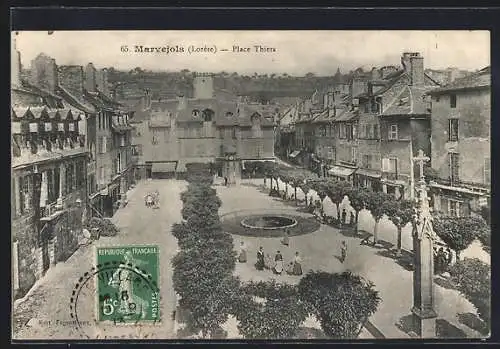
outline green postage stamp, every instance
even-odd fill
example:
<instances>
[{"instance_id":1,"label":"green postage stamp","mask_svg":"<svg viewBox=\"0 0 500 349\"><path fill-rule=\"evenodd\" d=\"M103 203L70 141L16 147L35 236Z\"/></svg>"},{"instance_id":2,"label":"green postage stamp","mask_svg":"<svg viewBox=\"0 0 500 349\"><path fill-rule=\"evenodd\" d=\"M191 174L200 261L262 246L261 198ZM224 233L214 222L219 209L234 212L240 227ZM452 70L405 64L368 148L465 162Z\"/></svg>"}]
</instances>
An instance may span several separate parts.
<instances>
[{"instance_id":1,"label":"green postage stamp","mask_svg":"<svg viewBox=\"0 0 500 349\"><path fill-rule=\"evenodd\" d=\"M98 247L96 250L98 267L107 271L100 274L96 281L96 290L98 306L98 321L103 322L125 323L152 322L159 322L159 291L158 287L159 281L159 250L157 246L124 246L120 247Z\"/></svg>"}]
</instances>

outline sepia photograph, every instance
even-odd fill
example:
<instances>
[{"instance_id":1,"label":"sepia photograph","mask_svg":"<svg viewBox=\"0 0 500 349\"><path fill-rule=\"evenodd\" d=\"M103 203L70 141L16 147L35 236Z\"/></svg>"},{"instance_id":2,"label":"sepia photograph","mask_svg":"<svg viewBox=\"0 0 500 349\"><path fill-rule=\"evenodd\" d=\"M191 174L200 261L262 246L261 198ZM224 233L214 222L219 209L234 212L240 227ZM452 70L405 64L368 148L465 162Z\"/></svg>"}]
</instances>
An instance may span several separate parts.
<instances>
[{"instance_id":1,"label":"sepia photograph","mask_svg":"<svg viewBox=\"0 0 500 349\"><path fill-rule=\"evenodd\" d=\"M491 332L491 277L490 246L491 166L490 143L491 93L490 32L478 30L252 30L116 31L110 30L64 31L11 31L11 176L12 340L30 340L270 340L327 339L342 340L490 338Z\"/></svg>"}]
</instances>

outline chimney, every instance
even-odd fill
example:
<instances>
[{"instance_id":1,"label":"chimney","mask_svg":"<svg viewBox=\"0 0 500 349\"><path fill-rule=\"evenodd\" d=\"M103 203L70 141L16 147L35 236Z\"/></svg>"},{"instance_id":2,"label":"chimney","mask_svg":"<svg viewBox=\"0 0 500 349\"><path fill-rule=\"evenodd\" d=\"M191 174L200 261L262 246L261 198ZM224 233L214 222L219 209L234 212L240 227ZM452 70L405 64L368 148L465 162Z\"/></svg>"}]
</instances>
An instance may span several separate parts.
<instances>
[{"instance_id":1,"label":"chimney","mask_svg":"<svg viewBox=\"0 0 500 349\"><path fill-rule=\"evenodd\" d=\"M410 58L411 73L410 74L411 78L411 82L413 86L424 86L425 82L424 73L424 60L420 53L413 53Z\"/></svg>"},{"instance_id":2,"label":"chimney","mask_svg":"<svg viewBox=\"0 0 500 349\"><path fill-rule=\"evenodd\" d=\"M98 90L104 94L104 95L109 96L108 77L108 73L107 69L103 68L105 69L96 70L95 76L96 78L95 84Z\"/></svg>"},{"instance_id":3,"label":"chimney","mask_svg":"<svg viewBox=\"0 0 500 349\"><path fill-rule=\"evenodd\" d=\"M92 63L88 63L85 69L85 72L84 87L87 91L92 92L96 92L97 82L96 75L96 70Z\"/></svg>"},{"instance_id":4,"label":"chimney","mask_svg":"<svg viewBox=\"0 0 500 349\"><path fill-rule=\"evenodd\" d=\"M20 76L21 74L21 69L20 54L17 50L16 45L16 41L15 32L14 34L11 41L11 86L20 86L21 84Z\"/></svg>"},{"instance_id":5,"label":"chimney","mask_svg":"<svg viewBox=\"0 0 500 349\"><path fill-rule=\"evenodd\" d=\"M423 57L417 52L405 52L401 58L401 62L406 72L410 77L410 84L414 86L424 86L424 66Z\"/></svg>"},{"instance_id":6,"label":"chimney","mask_svg":"<svg viewBox=\"0 0 500 349\"><path fill-rule=\"evenodd\" d=\"M55 59L48 56L41 52L31 63L31 83L38 87L49 91L54 93L58 83L58 68Z\"/></svg>"},{"instance_id":7,"label":"chimney","mask_svg":"<svg viewBox=\"0 0 500 349\"><path fill-rule=\"evenodd\" d=\"M83 94L84 84L84 71L82 66L70 65L72 66L60 66L58 69L58 77L60 85L71 93L79 95Z\"/></svg>"}]
</instances>

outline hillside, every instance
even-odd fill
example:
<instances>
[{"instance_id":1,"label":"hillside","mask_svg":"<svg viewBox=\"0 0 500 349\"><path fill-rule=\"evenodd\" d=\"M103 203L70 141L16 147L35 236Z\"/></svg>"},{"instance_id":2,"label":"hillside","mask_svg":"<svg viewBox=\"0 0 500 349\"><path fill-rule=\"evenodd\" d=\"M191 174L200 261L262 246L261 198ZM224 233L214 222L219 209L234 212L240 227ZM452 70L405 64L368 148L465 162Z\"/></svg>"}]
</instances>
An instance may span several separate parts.
<instances>
[{"instance_id":1,"label":"hillside","mask_svg":"<svg viewBox=\"0 0 500 349\"><path fill-rule=\"evenodd\" d=\"M229 90L238 95L253 96L256 100L263 99L267 100L276 97L308 97L316 90L331 85L334 81L334 77L319 77L309 74L304 77L295 77L284 74L280 76L274 75L256 75L250 76L233 73L219 73L214 75L215 88ZM142 95L146 89L150 90L153 99L173 98L180 95L192 96L193 92L192 86L194 73L186 70L179 72L156 72L144 71L138 68L128 72L120 71L110 68L107 73L109 81L116 89L118 99L134 99Z\"/></svg>"}]
</instances>

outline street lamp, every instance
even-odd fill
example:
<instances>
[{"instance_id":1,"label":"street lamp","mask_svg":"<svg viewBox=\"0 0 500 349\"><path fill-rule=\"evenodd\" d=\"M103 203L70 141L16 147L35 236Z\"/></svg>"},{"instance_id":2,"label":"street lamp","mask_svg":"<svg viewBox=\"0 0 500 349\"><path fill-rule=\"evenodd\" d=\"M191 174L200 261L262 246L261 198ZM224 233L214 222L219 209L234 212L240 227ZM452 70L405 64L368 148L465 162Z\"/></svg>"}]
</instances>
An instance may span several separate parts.
<instances>
[{"instance_id":1,"label":"street lamp","mask_svg":"<svg viewBox=\"0 0 500 349\"><path fill-rule=\"evenodd\" d=\"M433 242L435 235L433 229L426 184L423 171L424 163L430 160L420 149L417 156L411 160L419 165L420 179L418 185L418 203L416 215L413 227L413 246L415 262L415 268L413 274L413 306L411 310L413 316L415 328L420 338L434 338L436 335L436 319L437 315L434 308L434 271Z\"/></svg>"}]
</instances>

